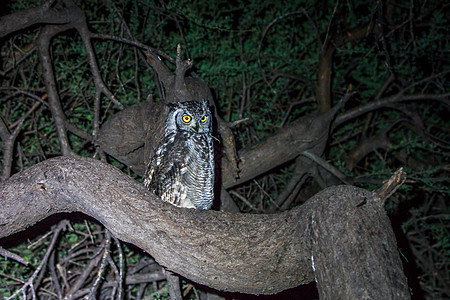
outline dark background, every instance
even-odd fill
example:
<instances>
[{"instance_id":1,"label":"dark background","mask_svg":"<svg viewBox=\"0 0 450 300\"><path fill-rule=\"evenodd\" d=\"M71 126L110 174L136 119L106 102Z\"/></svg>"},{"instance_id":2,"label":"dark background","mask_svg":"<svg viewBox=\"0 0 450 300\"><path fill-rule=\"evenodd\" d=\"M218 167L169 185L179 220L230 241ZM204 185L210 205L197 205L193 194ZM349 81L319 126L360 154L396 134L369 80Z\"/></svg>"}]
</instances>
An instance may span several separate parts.
<instances>
[{"instance_id":1,"label":"dark background","mask_svg":"<svg viewBox=\"0 0 450 300\"><path fill-rule=\"evenodd\" d=\"M449 6L448 1L141 1L74 1L84 11L91 32L119 37L116 41L98 38L93 41L97 61L105 84L124 107L146 100L150 94L156 102L161 97L154 71L140 58L143 51L120 40L136 41L160 50L174 59L177 43L181 43L183 57L193 60L193 67L187 74L201 77L211 88L219 115L231 125L239 151L273 135L298 118L334 107L349 91L354 93L337 115L322 159L341 171L355 185L374 191L400 167L404 167L409 179L385 204L397 236L399 252L415 299L442 299L450 297L449 278L450 247L449 178L450 121L449 117ZM7 167L14 174L36 163L62 154L43 80L43 72L34 41L44 24L35 24L0 38L0 115L6 132L13 133L17 128L12 157L5 161L5 133L1 142L3 171ZM101 125L120 109L106 97L102 97L99 119L94 121L95 87L83 44L77 31L70 29L53 38L50 50L61 106L69 122L85 134L67 131L71 148L77 155L93 157L98 149L91 139L95 124ZM341 183L323 170L298 170L298 160L293 160L228 191L242 213L280 212L273 203L284 203L282 210L297 206L326 186ZM80 249L96 249L105 237L103 228L93 220L86 221L82 216L59 215L59 219L70 218L72 226L58 241L58 249L53 259L65 271L57 276L71 281L95 252ZM3 242L2 246L30 261L28 268L14 261L0 258L0 297L9 295L21 286L20 281L30 276L38 265L51 239L44 233L51 228L48 222L38 225L37 230ZM145 284L129 285L127 292L130 298L146 295L161 299L167 295L162 281L149 281ZM8 1L0 7L1 16L41 5L42 1ZM123 244L129 270L150 259L141 250ZM288 292L277 297L283 298L304 293L316 298L313 286ZM107 161L140 180L138 176L112 157L107 156ZM151 264L142 269L148 274L159 269ZM43 279L40 288L51 290L53 285ZM65 4L55 0L51 8L60 9ZM353 116L348 113L359 109L365 112ZM113 254L118 256L118 245L113 245ZM242 295L227 295L231 298L247 298ZM196 293L192 288L189 296L195 299ZM170 68L175 66L163 58Z\"/></svg>"}]
</instances>

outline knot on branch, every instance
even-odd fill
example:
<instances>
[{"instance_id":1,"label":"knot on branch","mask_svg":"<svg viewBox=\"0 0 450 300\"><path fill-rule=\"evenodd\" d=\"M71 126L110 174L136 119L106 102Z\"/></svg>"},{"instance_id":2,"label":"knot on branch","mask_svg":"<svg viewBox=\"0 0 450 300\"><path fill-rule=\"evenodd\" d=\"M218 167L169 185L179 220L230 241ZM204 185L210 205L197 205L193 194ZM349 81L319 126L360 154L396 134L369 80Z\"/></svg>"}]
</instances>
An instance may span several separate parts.
<instances>
[{"instance_id":1,"label":"knot on branch","mask_svg":"<svg viewBox=\"0 0 450 300\"><path fill-rule=\"evenodd\" d=\"M189 59L183 61L181 58L181 47L178 43L177 48L176 66L175 77L175 88L176 92L182 93L185 89L187 91L186 85L185 84L184 77L186 72L192 65L192 61L188 58Z\"/></svg>"},{"instance_id":2,"label":"knot on branch","mask_svg":"<svg viewBox=\"0 0 450 300\"><path fill-rule=\"evenodd\" d=\"M211 100L209 89L203 81L198 78L193 78L191 77L185 78L186 71L192 67L192 62L190 59L184 60L181 59L181 47L179 43L177 46L177 54L175 62L176 69L173 73L161 60L159 56L149 51L146 53L148 62L158 75L161 86L162 97L164 101L168 103L172 102L197 101L204 99Z\"/></svg>"}]
</instances>

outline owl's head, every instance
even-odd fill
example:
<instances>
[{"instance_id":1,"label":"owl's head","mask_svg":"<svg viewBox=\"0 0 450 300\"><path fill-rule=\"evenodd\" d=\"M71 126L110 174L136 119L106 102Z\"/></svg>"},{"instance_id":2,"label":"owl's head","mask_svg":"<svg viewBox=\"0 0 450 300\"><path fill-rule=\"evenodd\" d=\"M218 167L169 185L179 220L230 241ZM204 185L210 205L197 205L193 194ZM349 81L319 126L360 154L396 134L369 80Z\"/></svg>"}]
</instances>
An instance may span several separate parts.
<instances>
[{"instance_id":1,"label":"owl's head","mask_svg":"<svg viewBox=\"0 0 450 300\"><path fill-rule=\"evenodd\" d=\"M195 101L168 103L169 111L165 126L165 130L166 134L178 131L187 131L195 133L210 133L212 126L211 113L207 101L203 99L202 103Z\"/></svg>"}]
</instances>

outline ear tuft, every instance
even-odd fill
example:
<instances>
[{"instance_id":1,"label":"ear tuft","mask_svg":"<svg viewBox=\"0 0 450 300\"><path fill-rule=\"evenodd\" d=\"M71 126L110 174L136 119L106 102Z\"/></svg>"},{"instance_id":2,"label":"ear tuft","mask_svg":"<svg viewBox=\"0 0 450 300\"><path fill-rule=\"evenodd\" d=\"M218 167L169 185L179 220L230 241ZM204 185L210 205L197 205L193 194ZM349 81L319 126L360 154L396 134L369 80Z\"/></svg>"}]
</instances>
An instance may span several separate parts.
<instances>
[{"instance_id":1,"label":"ear tuft","mask_svg":"<svg viewBox=\"0 0 450 300\"><path fill-rule=\"evenodd\" d=\"M202 104L203 108L209 109L209 101L207 101L207 100L203 98L202 100Z\"/></svg>"}]
</instances>

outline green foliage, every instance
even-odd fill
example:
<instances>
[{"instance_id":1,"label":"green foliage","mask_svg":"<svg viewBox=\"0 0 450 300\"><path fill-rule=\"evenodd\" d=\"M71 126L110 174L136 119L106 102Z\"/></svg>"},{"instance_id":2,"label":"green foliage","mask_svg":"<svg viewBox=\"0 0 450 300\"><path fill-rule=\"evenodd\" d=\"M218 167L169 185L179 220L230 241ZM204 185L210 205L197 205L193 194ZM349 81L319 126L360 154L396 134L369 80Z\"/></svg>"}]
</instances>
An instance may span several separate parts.
<instances>
[{"instance_id":1,"label":"green foliage","mask_svg":"<svg viewBox=\"0 0 450 300\"><path fill-rule=\"evenodd\" d=\"M167 286L166 287L162 292L155 292L149 295L151 299L160 300L166 300L170 299Z\"/></svg>"},{"instance_id":2,"label":"green foliage","mask_svg":"<svg viewBox=\"0 0 450 300\"><path fill-rule=\"evenodd\" d=\"M320 55L325 41L336 42L336 36L347 36L351 29L372 25L372 30L361 39L337 47L334 52L331 89L333 102L337 103L350 85L356 94L339 113L344 113L393 95L423 95L449 93L448 56L450 29L447 23L450 4L444 1L418 1L376 2L363 0L354 2L283 1L196 1L178 0L165 2L137 0L91 1L77 0L76 4L85 12L91 30L95 33L107 34L147 44L175 57L176 45L181 43L184 56L193 59L193 72L205 80L213 90L219 113L227 122L249 119L233 128L239 149L255 144L300 117L317 112L317 105L313 101L299 104L300 100L315 97ZM331 132L324 158L360 186L374 191L401 166L405 168L409 179L386 205L390 214L400 214L405 235L412 240L418 228L422 239L445 258L431 256L426 258L439 263L439 272L449 265L448 207L442 206L431 213L428 204L434 199L448 199L449 132L448 99L424 98L419 100L396 102L342 123ZM25 120L16 142L12 174L48 158L60 154L59 143L42 76L43 71L36 51L32 51L23 61L18 61L30 48L38 33L38 26L2 40L0 47L2 55L1 67L0 114L9 127L28 113L35 103L42 102ZM69 122L88 134L93 135L95 85L82 40L74 29L55 36L51 46L52 60L62 107ZM153 73L140 57L137 49L124 43L101 39L92 39L102 77L107 87L125 107L144 101L149 94L158 99L158 83ZM295 163L291 162L235 189L252 207L235 197L244 212L262 212L282 193L295 173ZM385 131L389 146L375 148L359 160L353 168L349 165L349 154L369 139ZM72 246L85 239L89 230L85 224L77 224L61 238L60 258L67 254ZM38 264L48 243L48 237L29 250L25 244L8 249L28 259L34 267ZM93 157L96 151L93 141L69 132L71 148L80 155ZM33 270L12 261L0 260L0 273L24 280ZM101 124L119 109L102 94L99 119ZM291 206L298 205L319 188L317 183L310 178L304 183L303 196L296 197ZM426 272L431 267L420 263L421 270L427 274L421 283L431 299L438 294L431 288L434 278ZM13 12L40 5L45 1L11 1L9 9ZM129 264L137 263L141 255L125 246L124 252ZM152 291L151 298L167 299L167 292ZM126 166L108 156L110 163L128 173ZM94 235L93 240L102 238Z\"/></svg>"}]
</instances>

